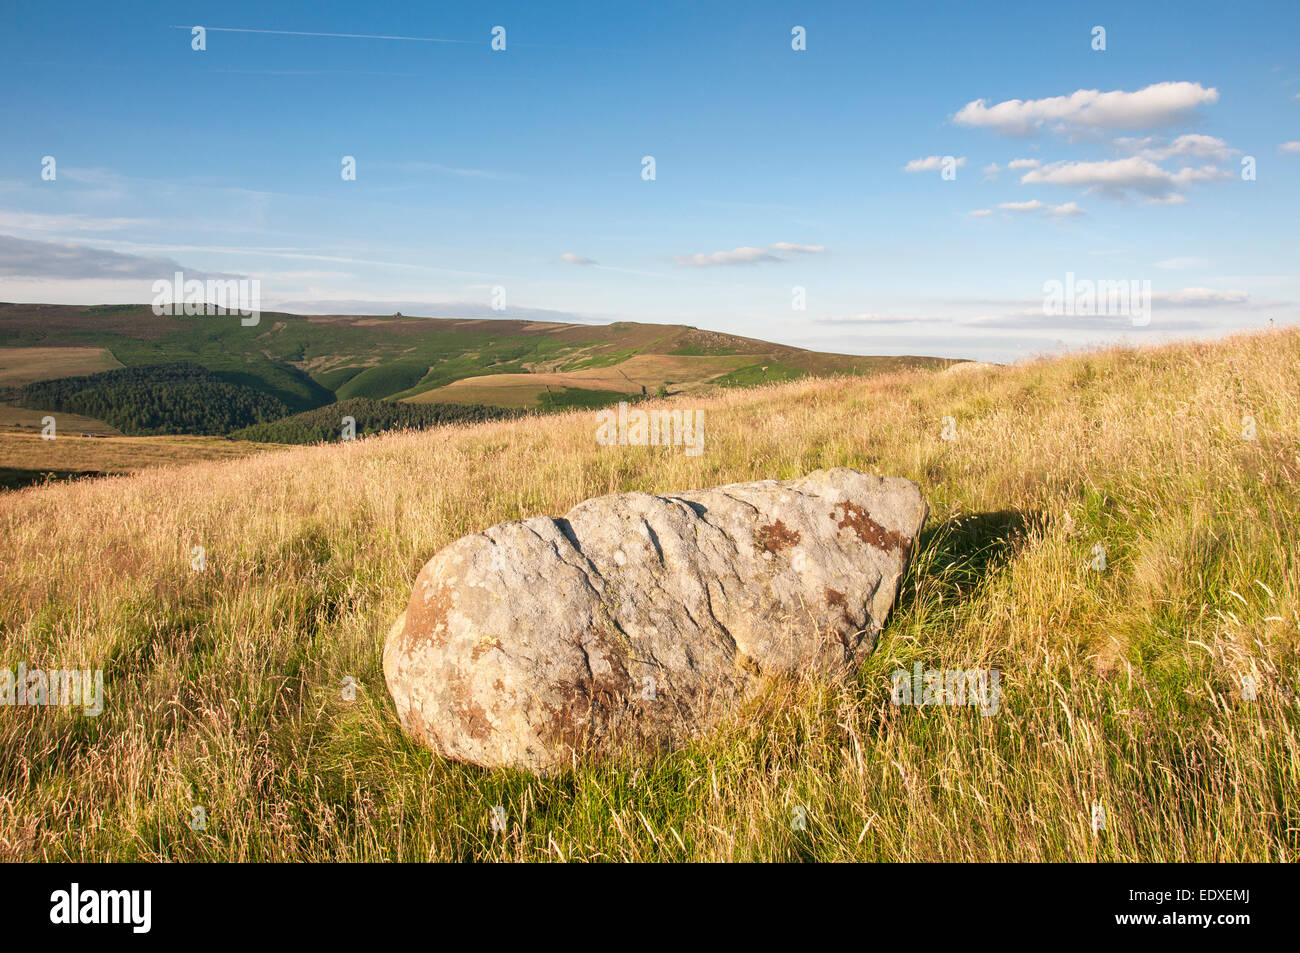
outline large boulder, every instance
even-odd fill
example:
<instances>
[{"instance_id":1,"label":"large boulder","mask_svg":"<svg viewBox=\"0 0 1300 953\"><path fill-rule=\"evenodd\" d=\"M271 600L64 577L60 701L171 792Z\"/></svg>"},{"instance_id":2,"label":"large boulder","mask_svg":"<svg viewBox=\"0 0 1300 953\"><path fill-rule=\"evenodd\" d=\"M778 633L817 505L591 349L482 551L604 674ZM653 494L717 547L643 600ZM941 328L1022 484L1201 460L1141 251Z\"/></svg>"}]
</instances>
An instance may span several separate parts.
<instances>
[{"instance_id":1,"label":"large boulder","mask_svg":"<svg viewBox=\"0 0 1300 953\"><path fill-rule=\"evenodd\" d=\"M514 766L545 773L580 756L606 754L626 744L661 748L711 727L758 690L765 676L836 674L872 651L928 511L916 484L835 467L792 480L751 482L664 496L637 492L587 499L561 519L540 517L505 523L454 542L437 553L418 575L409 606L390 631L384 649L384 673L402 723L410 733L446 757L491 767Z\"/></svg>"}]
</instances>

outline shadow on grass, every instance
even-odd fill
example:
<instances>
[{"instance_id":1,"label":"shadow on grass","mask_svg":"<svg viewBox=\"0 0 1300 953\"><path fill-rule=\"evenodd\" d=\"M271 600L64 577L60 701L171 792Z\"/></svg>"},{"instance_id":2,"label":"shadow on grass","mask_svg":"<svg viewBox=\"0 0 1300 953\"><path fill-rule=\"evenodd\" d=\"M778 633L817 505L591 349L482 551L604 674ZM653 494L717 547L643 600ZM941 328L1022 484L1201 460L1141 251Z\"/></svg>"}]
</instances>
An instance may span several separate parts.
<instances>
[{"instance_id":1,"label":"shadow on grass","mask_svg":"<svg viewBox=\"0 0 1300 953\"><path fill-rule=\"evenodd\" d=\"M1029 528L1041 519L1041 515L1017 510L1003 510L959 516L924 530L915 554L908 567L898 602L900 606L912 604L918 597L918 589L922 584L937 585L961 599L968 598L990 580L1011 557L1025 538Z\"/></svg>"},{"instance_id":2,"label":"shadow on grass","mask_svg":"<svg viewBox=\"0 0 1300 953\"><path fill-rule=\"evenodd\" d=\"M0 490L19 489L48 482L55 482L100 477L108 475L100 471L55 470L43 469L25 469L0 467Z\"/></svg>"}]
</instances>

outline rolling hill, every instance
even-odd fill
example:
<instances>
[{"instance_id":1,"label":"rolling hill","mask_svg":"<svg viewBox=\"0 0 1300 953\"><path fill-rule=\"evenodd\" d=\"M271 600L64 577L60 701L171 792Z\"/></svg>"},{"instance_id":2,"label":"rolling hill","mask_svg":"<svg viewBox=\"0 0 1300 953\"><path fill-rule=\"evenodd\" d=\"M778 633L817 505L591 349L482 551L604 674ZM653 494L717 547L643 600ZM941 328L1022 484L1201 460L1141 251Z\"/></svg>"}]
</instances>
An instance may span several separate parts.
<instances>
[{"instance_id":1,"label":"rolling hill","mask_svg":"<svg viewBox=\"0 0 1300 953\"><path fill-rule=\"evenodd\" d=\"M237 317L158 317L145 305L79 306L0 304L0 387L114 368L187 362L206 368L231 384L249 386L279 400L294 414L350 398L438 403L474 403L513 408L541 408L548 403L546 395L585 390L614 395L654 394L661 386L672 393L694 393L711 384L730 385L770 382L808 375L868 374L911 367L945 366L952 361L920 357L867 357L822 353L684 326L623 322L605 325L570 324L515 320L263 313L259 325L244 328Z\"/></svg>"},{"instance_id":2,"label":"rolling hill","mask_svg":"<svg viewBox=\"0 0 1300 953\"><path fill-rule=\"evenodd\" d=\"M822 353L684 326L621 322L602 326L525 320L263 313L258 325L245 327L237 316L194 317L155 315L148 305L79 306L0 303L0 467L7 467L5 486L22 486L55 475L112 472L133 469L127 443L111 454L101 450L79 457L26 437L39 435L44 417L57 414L58 434L156 440L157 448L139 455L140 466L225 455L197 437L236 438L246 448L257 442L294 443L338 439L342 415L354 416L358 436L394 429L599 406L653 396L705 395L721 388L771 383L812 375L864 375L910 368L942 368L953 361L921 357L867 357ZM105 455L114 462L112 471L101 468Z\"/></svg>"}]
</instances>

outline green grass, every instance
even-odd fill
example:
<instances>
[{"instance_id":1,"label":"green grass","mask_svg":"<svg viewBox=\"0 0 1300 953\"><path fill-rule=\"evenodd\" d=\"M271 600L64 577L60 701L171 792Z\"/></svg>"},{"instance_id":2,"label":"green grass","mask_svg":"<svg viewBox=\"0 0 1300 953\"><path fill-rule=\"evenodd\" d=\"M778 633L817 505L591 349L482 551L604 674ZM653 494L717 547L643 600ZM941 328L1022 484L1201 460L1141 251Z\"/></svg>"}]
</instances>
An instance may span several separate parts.
<instances>
[{"instance_id":1,"label":"green grass","mask_svg":"<svg viewBox=\"0 0 1300 953\"><path fill-rule=\"evenodd\" d=\"M806 371L774 361L765 361L743 367L717 378L716 383L722 386L748 386L794 380L807 375Z\"/></svg>"},{"instance_id":2,"label":"green grass","mask_svg":"<svg viewBox=\"0 0 1300 953\"><path fill-rule=\"evenodd\" d=\"M638 353L637 349L629 348L609 352L581 359L561 366L558 370L566 372L587 369L608 367L624 362Z\"/></svg>"},{"instance_id":3,"label":"green grass","mask_svg":"<svg viewBox=\"0 0 1300 953\"><path fill-rule=\"evenodd\" d=\"M352 377L338 388L337 397L342 400L357 397L379 400L391 394L407 391L427 374L430 365L417 361L397 361L366 369Z\"/></svg>"},{"instance_id":4,"label":"green grass","mask_svg":"<svg viewBox=\"0 0 1300 953\"><path fill-rule=\"evenodd\" d=\"M542 412L551 412L576 409L597 409L633 399L628 394L617 391L565 387L564 389L545 391L539 395L538 406Z\"/></svg>"}]
</instances>

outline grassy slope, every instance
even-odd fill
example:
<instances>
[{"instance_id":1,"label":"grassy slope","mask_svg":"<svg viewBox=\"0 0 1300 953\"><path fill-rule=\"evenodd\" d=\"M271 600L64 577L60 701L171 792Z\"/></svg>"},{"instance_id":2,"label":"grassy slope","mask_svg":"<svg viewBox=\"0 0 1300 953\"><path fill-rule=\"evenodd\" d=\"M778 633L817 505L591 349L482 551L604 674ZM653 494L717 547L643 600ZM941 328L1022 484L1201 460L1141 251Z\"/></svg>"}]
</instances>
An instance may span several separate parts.
<instances>
[{"instance_id":1,"label":"grassy slope","mask_svg":"<svg viewBox=\"0 0 1300 953\"><path fill-rule=\"evenodd\" d=\"M0 377L8 365L30 365L60 358L53 345L76 346L83 361L89 347L103 348L125 366L189 360L222 374L231 383L249 385L269 393L298 413L348 398L389 399L420 398L422 402L477 402L479 398L440 390L470 377L484 402L510 407L539 407L547 378L537 380L520 392L518 377L534 374L577 375L558 386L611 391L608 378L636 380L627 393L654 392L661 383L681 392L733 370L760 381L759 367L780 362L796 374L869 373L922 363L944 367L948 361L926 358L876 358L825 354L682 326L630 323L583 325L527 321L379 316L304 316L265 312L256 326L244 327L238 317L156 317L146 305L84 306L0 304ZM626 374L615 369L641 358Z\"/></svg>"},{"instance_id":2,"label":"grassy slope","mask_svg":"<svg viewBox=\"0 0 1300 953\"><path fill-rule=\"evenodd\" d=\"M0 348L0 388L16 387L34 381L93 374L118 368L122 366L106 348L69 346L65 347L52 347Z\"/></svg>"},{"instance_id":3,"label":"grassy slope","mask_svg":"<svg viewBox=\"0 0 1300 953\"><path fill-rule=\"evenodd\" d=\"M1296 860L1300 842L1300 713L1294 700L1300 603L1296 566L1300 520L1300 332L1281 331L1157 350L1108 352L960 374L909 372L856 380L812 380L728 393L704 403L706 451L697 459L669 449L596 446L591 412L408 434L22 491L0 497L0 666L104 665L108 707L97 720L52 709L0 711L0 853L44 859L815 859ZM834 464L917 479L932 504L931 522L877 651L848 685L780 685L726 729L671 756L580 768L546 780L443 762L402 735L381 677L380 646L421 565L446 542L501 520L562 512L587 496L625 490L667 491L802 473ZM1004 676L1001 713L892 707L889 673L917 661L940 668L998 667ZM510 819L504 835L490 831L490 810L500 803ZM1239 676L1254 671L1258 700L1242 701ZM189 570L193 545L207 547L209 571ZM1088 568L1097 541L1109 550L1106 572ZM207 808L207 831L188 829L191 806ZM1106 831L1092 833L1091 804L1106 807ZM807 807L807 830L791 830L794 808ZM1242 439L1244 414L1256 418L1257 440ZM944 416L955 418L957 439L940 440ZM356 701L341 697L345 677L358 680Z\"/></svg>"}]
</instances>

